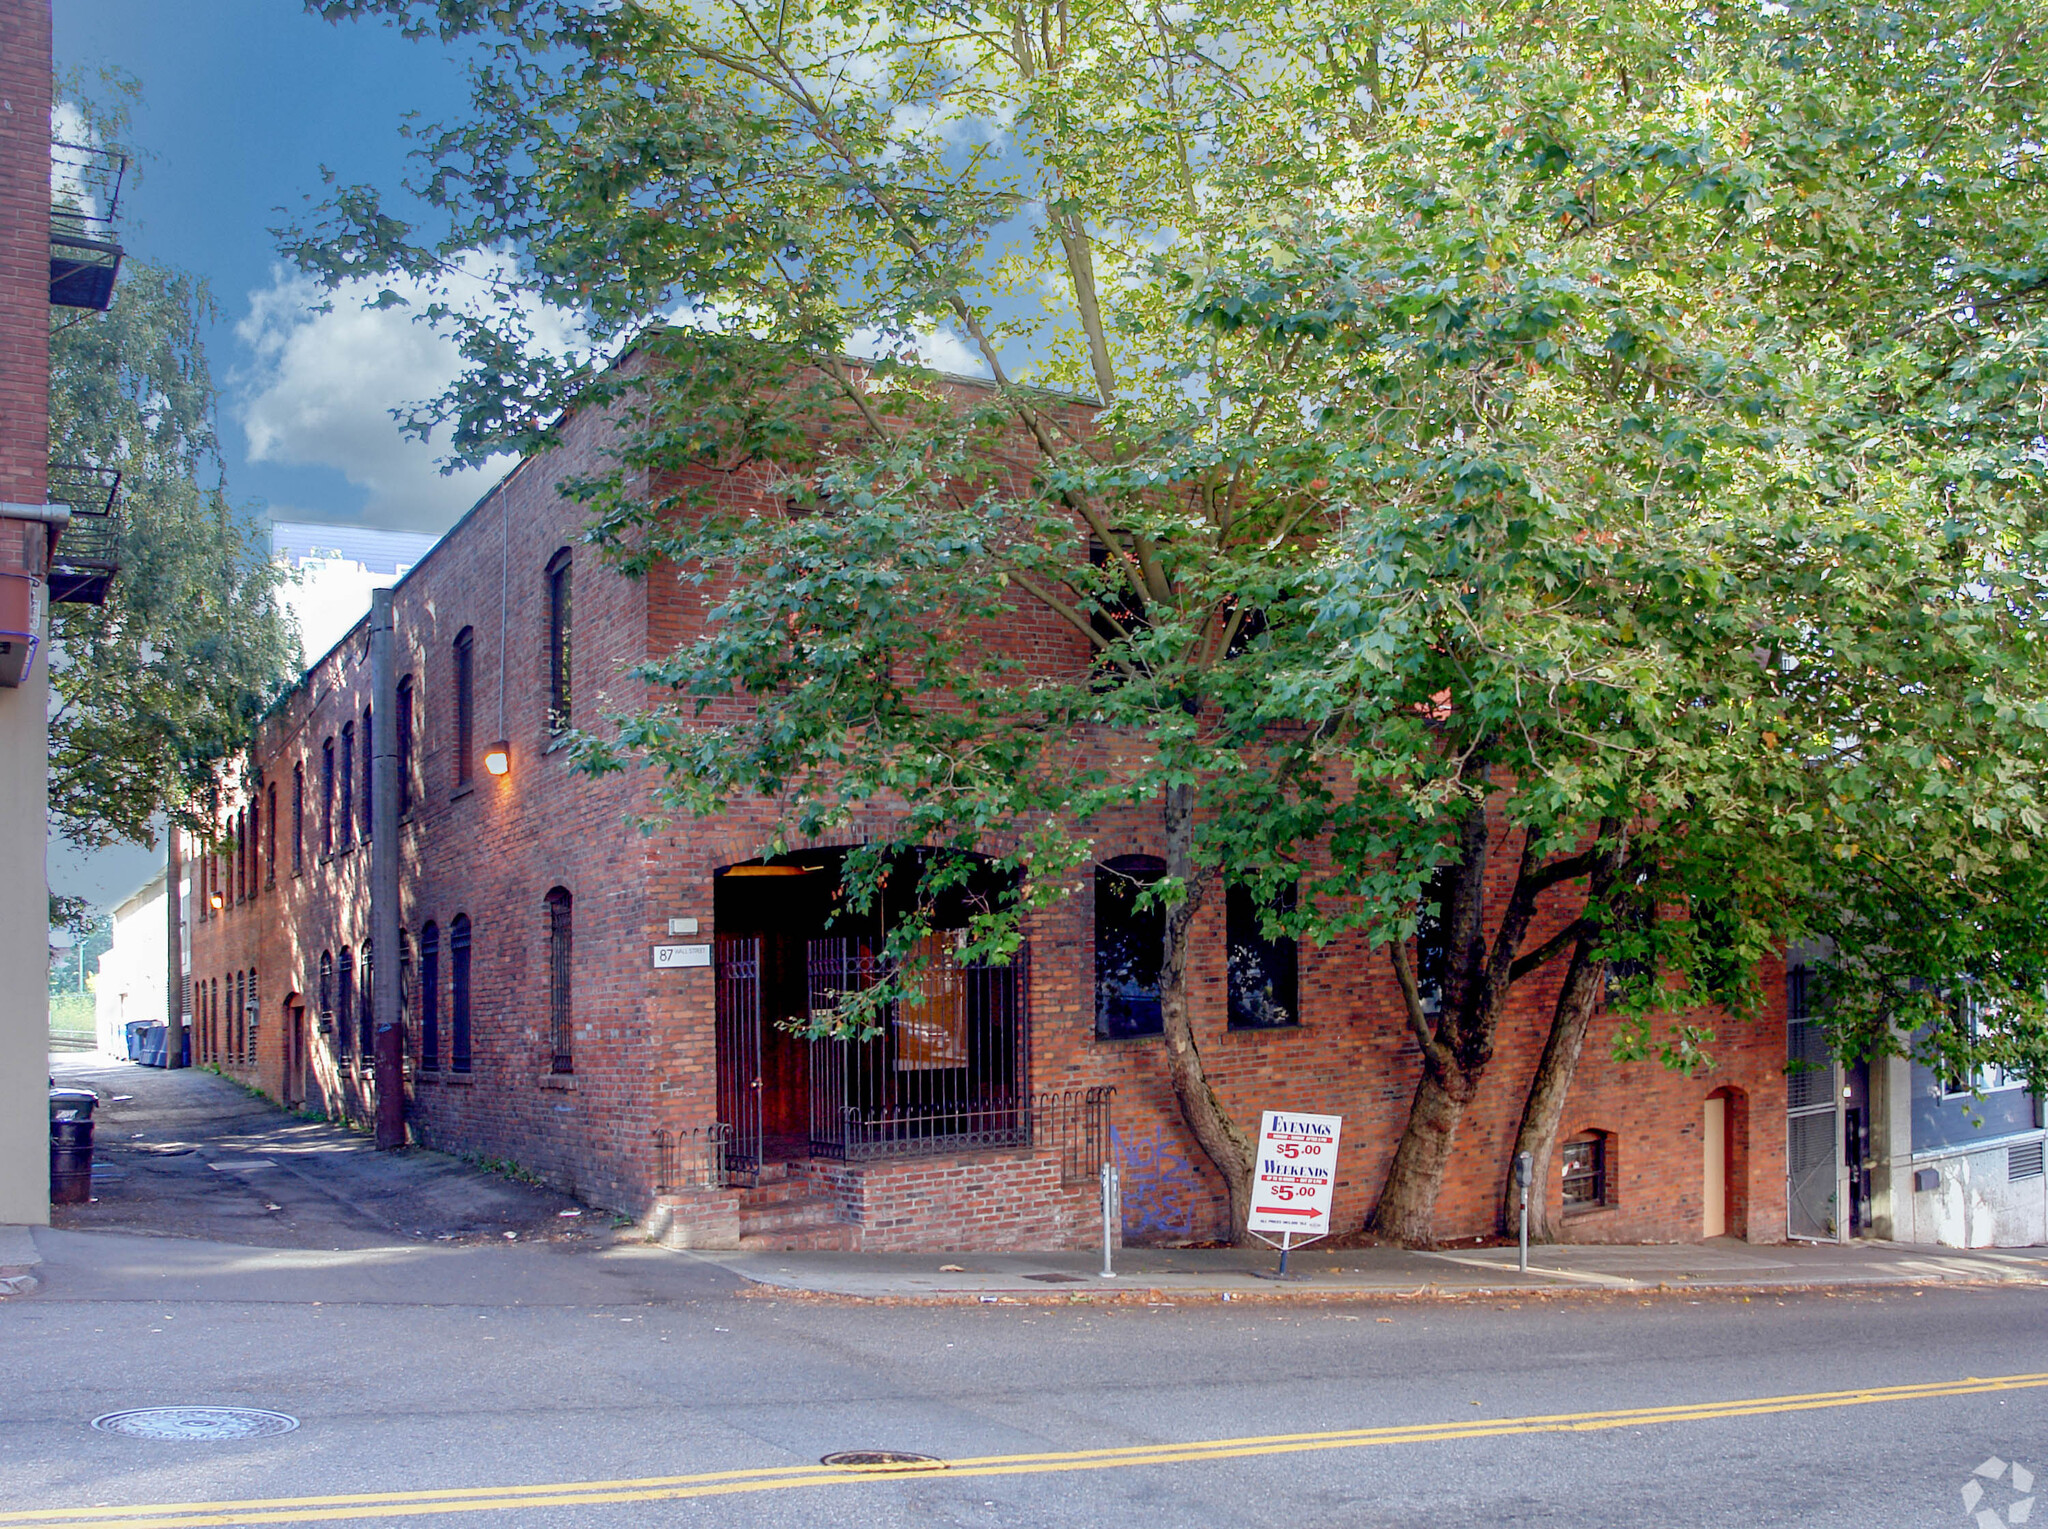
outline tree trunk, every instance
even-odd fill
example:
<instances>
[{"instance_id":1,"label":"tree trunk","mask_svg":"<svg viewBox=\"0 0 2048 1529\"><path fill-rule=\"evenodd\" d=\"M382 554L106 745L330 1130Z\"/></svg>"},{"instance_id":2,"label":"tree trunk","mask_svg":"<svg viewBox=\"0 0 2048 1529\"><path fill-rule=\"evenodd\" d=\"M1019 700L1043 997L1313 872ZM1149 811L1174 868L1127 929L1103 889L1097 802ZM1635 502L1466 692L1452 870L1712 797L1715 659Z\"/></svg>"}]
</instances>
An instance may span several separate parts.
<instances>
[{"instance_id":1,"label":"tree trunk","mask_svg":"<svg viewBox=\"0 0 2048 1529\"><path fill-rule=\"evenodd\" d=\"M1197 1142L1225 1182L1229 1198L1232 1241L1241 1241L1250 1209L1255 1143L1231 1118L1209 1083L1194 1035L1186 985L1190 933L1199 904L1201 888L1192 871L1194 800L1192 786L1172 786L1165 791L1166 873L1187 888L1183 900L1166 910L1160 981L1163 1033L1170 1083L1183 1118Z\"/></svg>"},{"instance_id":2,"label":"tree trunk","mask_svg":"<svg viewBox=\"0 0 2048 1529\"><path fill-rule=\"evenodd\" d=\"M1607 962L1591 953L1597 934L1589 930L1575 941L1568 969L1557 999L1552 1025L1527 1097L1512 1152L1529 1152L1532 1164L1530 1188L1530 1240L1537 1242L1557 1241L1557 1228L1549 1216L1547 1190L1557 1135L1590 1022L1604 990ZM1519 1212L1518 1193L1510 1174L1501 1212L1503 1230L1514 1229Z\"/></svg>"},{"instance_id":3,"label":"tree trunk","mask_svg":"<svg viewBox=\"0 0 2048 1529\"><path fill-rule=\"evenodd\" d=\"M1416 1091L1409 1116L1370 1223L1374 1231L1408 1246L1426 1246L1432 1242L1434 1208L1457 1128L1477 1089L1480 1076L1452 1066L1441 1070L1428 1062Z\"/></svg>"},{"instance_id":4,"label":"tree trunk","mask_svg":"<svg viewBox=\"0 0 2048 1529\"><path fill-rule=\"evenodd\" d=\"M1602 930L1581 920L1567 971L1556 1000L1551 1028L1526 1098L1511 1157L1525 1151L1531 1155L1530 1240L1548 1242L1557 1240L1558 1229L1549 1216L1547 1187L1564 1108L1590 1025L1606 987L1607 960L1595 954ZM1600 825L1604 847L1595 862L1587 902L1604 904L1616 885L1627 850L1626 831L1610 819ZM1514 1227L1520 1208L1511 1170L1503 1199L1501 1224L1504 1231Z\"/></svg>"}]
</instances>

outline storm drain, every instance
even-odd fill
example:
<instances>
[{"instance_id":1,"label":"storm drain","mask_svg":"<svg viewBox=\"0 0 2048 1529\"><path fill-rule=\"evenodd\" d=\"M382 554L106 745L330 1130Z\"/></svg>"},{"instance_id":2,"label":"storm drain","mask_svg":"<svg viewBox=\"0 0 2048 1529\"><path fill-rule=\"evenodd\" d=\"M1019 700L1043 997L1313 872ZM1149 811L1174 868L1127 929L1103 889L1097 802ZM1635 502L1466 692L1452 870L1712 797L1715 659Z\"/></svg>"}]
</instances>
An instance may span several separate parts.
<instances>
[{"instance_id":1,"label":"storm drain","mask_svg":"<svg viewBox=\"0 0 2048 1529\"><path fill-rule=\"evenodd\" d=\"M851 1450L832 1453L820 1458L823 1465L874 1471L929 1471L946 1469L945 1462L934 1457L916 1453L887 1450Z\"/></svg>"},{"instance_id":2,"label":"storm drain","mask_svg":"<svg viewBox=\"0 0 2048 1529\"><path fill-rule=\"evenodd\" d=\"M297 1430L299 1421L287 1415L260 1409L211 1407L162 1407L122 1410L92 1419L93 1429L137 1438L194 1442L208 1442L269 1437Z\"/></svg>"},{"instance_id":3,"label":"storm drain","mask_svg":"<svg viewBox=\"0 0 2048 1529\"><path fill-rule=\"evenodd\" d=\"M1025 1274L1024 1279L1047 1283L1089 1283L1085 1277L1062 1273Z\"/></svg>"}]
</instances>

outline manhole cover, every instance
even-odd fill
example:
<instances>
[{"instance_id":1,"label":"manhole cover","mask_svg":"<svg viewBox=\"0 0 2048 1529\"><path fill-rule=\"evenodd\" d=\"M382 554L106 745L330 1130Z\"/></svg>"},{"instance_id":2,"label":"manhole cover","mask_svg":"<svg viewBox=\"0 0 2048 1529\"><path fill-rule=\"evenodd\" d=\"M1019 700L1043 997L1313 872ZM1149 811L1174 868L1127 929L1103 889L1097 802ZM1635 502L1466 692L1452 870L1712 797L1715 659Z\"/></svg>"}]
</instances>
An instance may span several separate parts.
<instances>
[{"instance_id":1,"label":"manhole cover","mask_svg":"<svg viewBox=\"0 0 2048 1529\"><path fill-rule=\"evenodd\" d=\"M209 1407L162 1407L124 1410L103 1415L92 1420L94 1429L138 1438L202 1442L275 1436L296 1430L299 1421L285 1414L257 1409Z\"/></svg>"},{"instance_id":2,"label":"manhole cover","mask_svg":"<svg viewBox=\"0 0 2048 1529\"><path fill-rule=\"evenodd\" d=\"M822 1457L821 1464L873 1471L921 1471L943 1470L946 1462L927 1455L891 1450L851 1450L832 1453Z\"/></svg>"}]
</instances>

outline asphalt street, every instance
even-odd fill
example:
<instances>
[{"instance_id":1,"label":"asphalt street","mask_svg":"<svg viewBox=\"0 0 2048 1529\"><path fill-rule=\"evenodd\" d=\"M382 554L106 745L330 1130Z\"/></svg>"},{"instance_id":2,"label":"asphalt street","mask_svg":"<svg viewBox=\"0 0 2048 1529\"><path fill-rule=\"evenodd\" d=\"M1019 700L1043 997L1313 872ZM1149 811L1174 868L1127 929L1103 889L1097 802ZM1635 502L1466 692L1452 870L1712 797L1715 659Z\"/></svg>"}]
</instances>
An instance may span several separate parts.
<instances>
[{"instance_id":1,"label":"asphalt street","mask_svg":"<svg viewBox=\"0 0 2048 1529\"><path fill-rule=\"evenodd\" d=\"M114 1072L108 1137L125 1145L99 1202L36 1234L39 1288L0 1302L0 1528L355 1523L537 1529L541 1526L1177 1526L1690 1525L1998 1526L2031 1522L2031 1471L2048 1472L2048 1287L2038 1283L1668 1294L1637 1291L1272 1305L1189 1292L1110 1305L1096 1289L1044 1288L1039 1305L995 1295L937 1304L838 1300L764 1286L704 1258L631 1241L564 1201L429 1154L373 1155L333 1128L255 1114L219 1079ZM94 1430L93 1419L121 1409L177 1406L267 1408L298 1420L293 1432L240 1441L144 1440ZM845 1449L929 1455L938 1468L881 1474L819 1465Z\"/></svg>"},{"instance_id":2,"label":"asphalt street","mask_svg":"<svg viewBox=\"0 0 2048 1529\"><path fill-rule=\"evenodd\" d=\"M259 1299L146 1298L137 1286L67 1290L61 1245L44 1292L0 1304L0 1494L7 1524L370 1522L499 1525L1219 1525L1970 1525L1960 1490L1987 1457L2048 1471L2048 1333L2038 1289L1965 1289L1822 1295L1273 1307L883 1306L746 1295L724 1271L655 1250L473 1249L419 1262L413 1292L366 1266L364 1297L350 1300L348 1264L307 1267L304 1288ZM95 1433L90 1420L114 1409L186 1403L271 1408L301 1420L296 1432L244 1442L157 1442ZM950 1469L898 1476L810 1470L824 1454L847 1449L909 1450L952 1463ZM464 1299L456 1263L502 1259L511 1299ZM1657 1417L1544 1424L1513 1420L1655 1408ZM308 1503L291 1500L388 1492L398 1500ZM2017 1375L2033 1381L1984 1390L1965 1378ZM1977 1511L2013 1494L2008 1471ZM153 1504L162 1510L136 1515L81 1511ZM1918 1385L1912 1395L1829 1395ZM1319 1439L1338 1430L1412 1430Z\"/></svg>"}]
</instances>

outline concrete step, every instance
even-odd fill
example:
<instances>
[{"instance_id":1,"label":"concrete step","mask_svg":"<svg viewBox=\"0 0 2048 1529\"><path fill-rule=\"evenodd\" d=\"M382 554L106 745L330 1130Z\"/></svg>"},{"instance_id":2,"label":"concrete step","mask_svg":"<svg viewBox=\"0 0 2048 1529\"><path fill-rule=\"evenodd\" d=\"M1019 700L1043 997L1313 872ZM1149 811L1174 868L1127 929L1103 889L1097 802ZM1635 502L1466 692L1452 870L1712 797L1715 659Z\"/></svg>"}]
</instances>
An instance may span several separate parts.
<instances>
[{"instance_id":1,"label":"concrete step","mask_svg":"<svg viewBox=\"0 0 2048 1529\"><path fill-rule=\"evenodd\" d=\"M739 1211L739 1226L742 1235L805 1231L816 1228L840 1225L837 1203L820 1198L793 1201L762 1207L742 1204Z\"/></svg>"},{"instance_id":2,"label":"concrete step","mask_svg":"<svg viewBox=\"0 0 2048 1529\"><path fill-rule=\"evenodd\" d=\"M738 1241L739 1249L747 1251L852 1251L856 1249L858 1228L844 1222L805 1230L743 1234Z\"/></svg>"}]
</instances>

